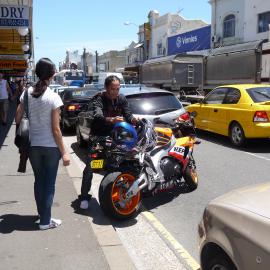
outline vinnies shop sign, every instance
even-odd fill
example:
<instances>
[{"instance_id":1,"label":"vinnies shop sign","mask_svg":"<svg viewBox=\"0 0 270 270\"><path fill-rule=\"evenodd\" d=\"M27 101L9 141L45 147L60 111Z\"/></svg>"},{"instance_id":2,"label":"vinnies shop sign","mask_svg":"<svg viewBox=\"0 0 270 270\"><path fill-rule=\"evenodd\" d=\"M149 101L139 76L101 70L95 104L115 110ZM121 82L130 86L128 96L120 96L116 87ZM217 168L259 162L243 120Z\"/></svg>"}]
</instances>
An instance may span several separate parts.
<instances>
[{"instance_id":1,"label":"vinnies shop sign","mask_svg":"<svg viewBox=\"0 0 270 270\"><path fill-rule=\"evenodd\" d=\"M16 6L0 5L0 27L10 28L15 27L28 27L29 25L29 7L27 6Z\"/></svg>"},{"instance_id":2,"label":"vinnies shop sign","mask_svg":"<svg viewBox=\"0 0 270 270\"><path fill-rule=\"evenodd\" d=\"M174 36L168 38L168 55L173 55L179 53L183 53L193 51L198 51L203 50L210 49L211 31L211 26L207 26L202 28L201 28L188 32Z\"/></svg>"}]
</instances>

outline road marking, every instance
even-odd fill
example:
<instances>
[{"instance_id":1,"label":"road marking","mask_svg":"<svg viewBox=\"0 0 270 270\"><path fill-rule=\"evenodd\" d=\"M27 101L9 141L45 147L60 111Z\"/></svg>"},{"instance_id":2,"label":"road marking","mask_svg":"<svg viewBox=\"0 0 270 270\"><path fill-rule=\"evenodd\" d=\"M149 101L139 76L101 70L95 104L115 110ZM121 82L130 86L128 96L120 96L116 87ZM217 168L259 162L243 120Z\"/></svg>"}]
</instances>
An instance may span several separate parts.
<instances>
[{"instance_id":1,"label":"road marking","mask_svg":"<svg viewBox=\"0 0 270 270\"><path fill-rule=\"evenodd\" d=\"M261 156L248 152L243 152L247 154L255 157L261 159L268 161L270 161L270 158L268 158Z\"/></svg>"},{"instance_id":2,"label":"road marking","mask_svg":"<svg viewBox=\"0 0 270 270\"><path fill-rule=\"evenodd\" d=\"M198 263L189 253L177 240L173 237L159 221L158 219L143 206L142 207L142 213L154 227L154 228L158 230L165 239L168 240L173 247L180 256L185 262L188 266L190 266L192 270L196 270L200 269L200 265Z\"/></svg>"}]
</instances>

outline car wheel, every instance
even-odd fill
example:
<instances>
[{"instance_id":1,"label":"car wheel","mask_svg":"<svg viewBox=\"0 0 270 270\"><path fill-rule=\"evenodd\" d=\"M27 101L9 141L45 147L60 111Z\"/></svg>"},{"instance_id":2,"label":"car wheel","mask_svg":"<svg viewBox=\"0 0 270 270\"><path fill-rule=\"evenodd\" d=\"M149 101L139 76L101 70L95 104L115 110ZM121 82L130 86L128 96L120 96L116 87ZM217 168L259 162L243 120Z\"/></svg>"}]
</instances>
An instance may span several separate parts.
<instances>
[{"instance_id":1,"label":"car wheel","mask_svg":"<svg viewBox=\"0 0 270 270\"><path fill-rule=\"evenodd\" d=\"M80 147L82 147L86 146L86 142L84 141L80 132L80 130L78 124L76 124L76 132L77 142Z\"/></svg>"},{"instance_id":2,"label":"car wheel","mask_svg":"<svg viewBox=\"0 0 270 270\"><path fill-rule=\"evenodd\" d=\"M229 258L226 256L221 254L217 254L209 259L209 261L208 261L203 269L204 270L236 270L236 268Z\"/></svg>"},{"instance_id":3,"label":"car wheel","mask_svg":"<svg viewBox=\"0 0 270 270\"><path fill-rule=\"evenodd\" d=\"M244 144L246 139L245 140L245 135L243 129L240 124L239 124L235 122L230 126L230 130L229 134L232 144L238 147L243 145Z\"/></svg>"}]
</instances>

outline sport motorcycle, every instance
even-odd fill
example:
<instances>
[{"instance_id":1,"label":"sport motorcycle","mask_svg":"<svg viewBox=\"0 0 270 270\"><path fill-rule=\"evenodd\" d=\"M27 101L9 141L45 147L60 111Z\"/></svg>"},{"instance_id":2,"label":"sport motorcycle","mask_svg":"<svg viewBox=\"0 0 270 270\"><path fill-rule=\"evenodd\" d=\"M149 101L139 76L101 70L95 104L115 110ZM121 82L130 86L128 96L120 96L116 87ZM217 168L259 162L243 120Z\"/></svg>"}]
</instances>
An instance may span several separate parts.
<instances>
[{"instance_id":1,"label":"sport motorcycle","mask_svg":"<svg viewBox=\"0 0 270 270\"><path fill-rule=\"evenodd\" d=\"M163 118L155 118L153 123L145 119L141 119L137 125L134 133L130 124L124 123L119 124L120 130L114 130L111 137L96 138L93 144L91 156L92 157L91 166L93 170L105 169L106 173L100 184L99 191L99 202L102 209L106 215L116 219L127 219L133 216L139 211L142 197L152 195L175 188L184 188L189 192L194 191L198 185L198 178L196 170L196 164L193 155L194 145L200 143L196 138L194 125L191 118L184 120L180 117L175 120Z\"/></svg>"}]
</instances>

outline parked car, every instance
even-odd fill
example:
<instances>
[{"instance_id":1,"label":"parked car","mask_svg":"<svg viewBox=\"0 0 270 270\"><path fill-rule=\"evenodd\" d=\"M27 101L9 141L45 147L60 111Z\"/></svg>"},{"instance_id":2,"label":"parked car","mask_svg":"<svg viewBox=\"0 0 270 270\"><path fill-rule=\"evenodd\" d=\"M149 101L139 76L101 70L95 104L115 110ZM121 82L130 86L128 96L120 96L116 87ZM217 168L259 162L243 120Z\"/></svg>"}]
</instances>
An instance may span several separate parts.
<instances>
[{"instance_id":1,"label":"parked car","mask_svg":"<svg viewBox=\"0 0 270 270\"><path fill-rule=\"evenodd\" d=\"M54 92L61 96L61 94L64 90L69 89L80 88L77 86L61 86L59 87L54 89Z\"/></svg>"},{"instance_id":2,"label":"parked car","mask_svg":"<svg viewBox=\"0 0 270 270\"><path fill-rule=\"evenodd\" d=\"M50 84L49 87L50 88L53 90L57 89L58 88L63 86L59 84Z\"/></svg>"},{"instance_id":3,"label":"parked car","mask_svg":"<svg viewBox=\"0 0 270 270\"><path fill-rule=\"evenodd\" d=\"M134 87L126 88L124 87L120 89L120 93L125 95L129 103L132 112L135 117L146 118L151 121L155 118L162 115L167 115L173 119L175 119L182 115L187 114L184 116L189 117L181 103L174 94L168 91L154 88L150 88L143 86L140 87ZM76 128L77 141L81 146L84 145L84 142L89 140L90 126L91 122L88 116L88 111L79 113Z\"/></svg>"},{"instance_id":4,"label":"parked car","mask_svg":"<svg viewBox=\"0 0 270 270\"><path fill-rule=\"evenodd\" d=\"M270 85L261 85L255 84L243 85L239 85L227 85L218 87L213 90L200 102L186 107L187 111L194 112L195 116L194 120L197 128L221 134L229 137L233 145L240 146L244 144L247 138L270 138Z\"/></svg>"},{"instance_id":5,"label":"parked car","mask_svg":"<svg viewBox=\"0 0 270 270\"><path fill-rule=\"evenodd\" d=\"M66 130L68 128L75 128L75 126L78 114L83 110L86 110L89 102L90 98L97 93L97 90L95 90L87 88L65 88L60 94L60 96L62 100L64 105L61 108L61 120L60 125L62 129L62 130Z\"/></svg>"},{"instance_id":6,"label":"parked car","mask_svg":"<svg viewBox=\"0 0 270 270\"><path fill-rule=\"evenodd\" d=\"M205 209L202 220L198 227L201 268L203 270L212 270L216 269L229 270L265 270L269 269L270 263L270 199L270 182L246 187L232 191L210 202Z\"/></svg>"}]
</instances>

